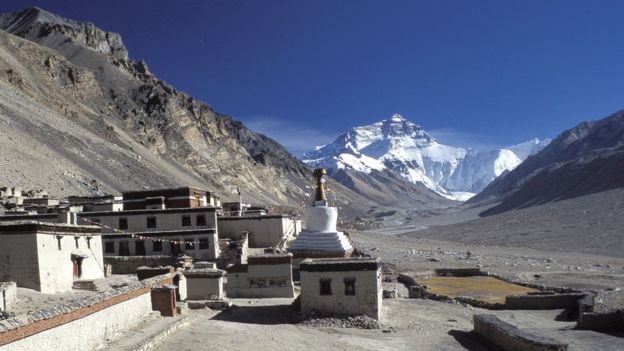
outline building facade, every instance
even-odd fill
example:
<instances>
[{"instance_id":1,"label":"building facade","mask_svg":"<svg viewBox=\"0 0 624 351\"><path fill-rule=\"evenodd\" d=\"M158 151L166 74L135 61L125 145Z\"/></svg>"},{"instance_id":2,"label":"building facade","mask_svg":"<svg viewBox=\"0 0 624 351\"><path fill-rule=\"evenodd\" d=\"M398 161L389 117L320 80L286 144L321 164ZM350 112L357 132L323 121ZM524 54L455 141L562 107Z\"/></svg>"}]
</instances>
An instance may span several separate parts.
<instances>
[{"instance_id":1,"label":"building facade","mask_svg":"<svg viewBox=\"0 0 624 351\"><path fill-rule=\"evenodd\" d=\"M15 281L18 286L33 289L43 293L57 293L70 291L75 280L96 280L104 277L102 250L101 229L96 226L81 226L45 223L32 221L24 221L0 224L0 281Z\"/></svg>"},{"instance_id":2,"label":"building facade","mask_svg":"<svg viewBox=\"0 0 624 351\"><path fill-rule=\"evenodd\" d=\"M277 297L294 298L294 291L292 275L292 254L268 254L266 255L249 256L247 259L247 264L234 265L227 268L228 277L226 293L229 298L272 298Z\"/></svg>"},{"instance_id":3,"label":"building facade","mask_svg":"<svg viewBox=\"0 0 624 351\"><path fill-rule=\"evenodd\" d=\"M192 269L184 271L184 275L186 279L186 291L188 300L219 300L224 298L223 283L226 272L222 270L211 268L201 268L199 269Z\"/></svg>"},{"instance_id":4,"label":"building facade","mask_svg":"<svg viewBox=\"0 0 624 351\"><path fill-rule=\"evenodd\" d=\"M79 213L80 222L98 225L102 227L104 251L104 255L111 256L179 255L184 254L201 260L213 260L219 256L216 210L212 207L191 208L151 209Z\"/></svg>"},{"instance_id":5,"label":"building facade","mask_svg":"<svg viewBox=\"0 0 624 351\"><path fill-rule=\"evenodd\" d=\"M360 258L326 258L324 259L307 259L301 262L300 267L301 295L301 308L302 312L318 311L322 313L345 315L365 315L379 320L382 316L382 288L381 265L378 259Z\"/></svg>"}]
</instances>

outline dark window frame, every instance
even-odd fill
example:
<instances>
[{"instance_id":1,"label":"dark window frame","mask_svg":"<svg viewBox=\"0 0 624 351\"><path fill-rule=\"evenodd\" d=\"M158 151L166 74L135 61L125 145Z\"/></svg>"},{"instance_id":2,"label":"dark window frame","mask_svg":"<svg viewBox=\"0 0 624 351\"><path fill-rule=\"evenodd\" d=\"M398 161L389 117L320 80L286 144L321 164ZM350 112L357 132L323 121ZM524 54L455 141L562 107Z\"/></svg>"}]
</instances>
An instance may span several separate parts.
<instances>
[{"instance_id":1,"label":"dark window frame","mask_svg":"<svg viewBox=\"0 0 624 351\"><path fill-rule=\"evenodd\" d=\"M320 278L319 281L319 295L324 296L331 296L332 294L331 282L332 282L331 278Z\"/></svg>"},{"instance_id":2,"label":"dark window frame","mask_svg":"<svg viewBox=\"0 0 624 351\"><path fill-rule=\"evenodd\" d=\"M115 242L113 241L106 241L104 244L104 253L109 254L115 254ZM111 249L112 246L112 251Z\"/></svg>"},{"instance_id":3,"label":"dark window frame","mask_svg":"<svg viewBox=\"0 0 624 351\"><path fill-rule=\"evenodd\" d=\"M118 221L118 229L123 230L127 230L128 228L128 219L125 217L120 217Z\"/></svg>"},{"instance_id":4,"label":"dark window frame","mask_svg":"<svg viewBox=\"0 0 624 351\"><path fill-rule=\"evenodd\" d=\"M182 227L187 227L192 225L191 215L186 215L181 217L181 222Z\"/></svg>"},{"instance_id":5,"label":"dark window frame","mask_svg":"<svg viewBox=\"0 0 624 351\"><path fill-rule=\"evenodd\" d=\"M344 282L345 286L344 295L347 296L355 296L356 294L356 287L355 282L356 284L356 279L354 278L344 278Z\"/></svg>"},{"instance_id":6,"label":"dark window frame","mask_svg":"<svg viewBox=\"0 0 624 351\"><path fill-rule=\"evenodd\" d=\"M123 240L125 241L119 241L119 256L130 256L130 245L129 241Z\"/></svg>"},{"instance_id":7,"label":"dark window frame","mask_svg":"<svg viewBox=\"0 0 624 351\"><path fill-rule=\"evenodd\" d=\"M205 250L210 248L210 243L209 239L205 238L200 238L199 240L199 244L198 248L202 250Z\"/></svg>"},{"instance_id":8,"label":"dark window frame","mask_svg":"<svg viewBox=\"0 0 624 351\"><path fill-rule=\"evenodd\" d=\"M134 244L135 252L135 256L146 256L147 254L147 252L145 244L145 240L139 239L141 240L135 240Z\"/></svg>"},{"instance_id":9,"label":"dark window frame","mask_svg":"<svg viewBox=\"0 0 624 351\"><path fill-rule=\"evenodd\" d=\"M196 215L196 226L207 226L207 219L205 215Z\"/></svg>"},{"instance_id":10,"label":"dark window frame","mask_svg":"<svg viewBox=\"0 0 624 351\"><path fill-rule=\"evenodd\" d=\"M154 229L157 228L157 217L151 216L146 218L146 228L150 229Z\"/></svg>"},{"instance_id":11,"label":"dark window frame","mask_svg":"<svg viewBox=\"0 0 624 351\"><path fill-rule=\"evenodd\" d=\"M154 252L163 252L163 242L161 241L153 241L152 250Z\"/></svg>"}]
</instances>

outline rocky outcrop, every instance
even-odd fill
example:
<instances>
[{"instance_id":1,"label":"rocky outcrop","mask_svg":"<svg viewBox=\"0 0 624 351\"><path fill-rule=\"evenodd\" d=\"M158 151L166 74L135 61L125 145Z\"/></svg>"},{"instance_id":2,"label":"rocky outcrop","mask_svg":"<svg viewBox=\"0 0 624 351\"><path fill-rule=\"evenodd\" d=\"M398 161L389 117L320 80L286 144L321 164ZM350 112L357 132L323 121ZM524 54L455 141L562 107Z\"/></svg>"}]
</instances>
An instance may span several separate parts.
<instances>
[{"instance_id":1,"label":"rocky outcrop","mask_svg":"<svg viewBox=\"0 0 624 351\"><path fill-rule=\"evenodd\" d=\"M18 12L1 14L0 17L0 28L6 31L29 40L36 41L56 42L61 45L67 43L74 43L99 53L107 54L120 59L128 59L128 51L122 41L121 36L117 33L103 31L91 23L87 23L70 20L36 7L32 7Z\"/></svg>"}]
</instances>

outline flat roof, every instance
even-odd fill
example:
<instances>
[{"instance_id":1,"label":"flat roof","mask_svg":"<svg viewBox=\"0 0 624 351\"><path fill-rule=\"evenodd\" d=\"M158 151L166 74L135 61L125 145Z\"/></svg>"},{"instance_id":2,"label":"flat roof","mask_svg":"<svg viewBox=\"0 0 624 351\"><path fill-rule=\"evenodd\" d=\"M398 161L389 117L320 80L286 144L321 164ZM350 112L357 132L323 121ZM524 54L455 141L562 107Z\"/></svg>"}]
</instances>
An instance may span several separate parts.
<instances>
[{"instance_id":1,"label":"flat roof","mask_svg":"<svg viewBox=\"0 0 624 351\"><path fill-rule=\"evenodd\" d=\"M67 233L74 234L78 234L101 235L101 227L90 225L72 225L60 223L55 223L41 222L29 220L30 221L18 221L6 223L0 223L0 235L9 234L33 234L38 232L42 232L63 234Z\"/></svg>"},{"instance_id":2,"label":"flat roof","mask_svg":"<svg viewBox=\"0 0 624 351\"><path fill-rule=\"evenodd\" d=\"M293 256L290 252L285 254L268 254L248 255L247 261L249 265L267 265L284 264L288 264L292 263L292 258Z\"/></svg>"},{"instance_id":3,"label":"flat roof","mask_svg":"<svg viewBox=\"0 0 624 351\"><path fill-rule=\"evenodd\" d=\"M183 186L179 187L165 188L155 189L151 189L131 190L122 192L123 195L136 195L148 193L162 193L179 191L194 190L204 192L209 192L208 190L193 186Z\"/></svg>"},{"instance_id":4,"label":"flat roof","mask_svg":"<svg viewBox=\"0 0 624 351\"><path fill-rule=\"evenodd\" d=\"M313 272L340 271L376 271L380 266L381 261L377 258L362 258L359 257L355 258L332 258L306 259L300 263L300 271Z\"/></svg>"},{"instance_id":5,"label":"flat roof","mask_svg":"<svg viewBox=\"0 0 624 351\"><path fill-rule=\"evenodd\" d=\"M259 220L264 219L285 218L293 218L295 217L284 214L276 214L274 215L265 215L245 216L246 215L240 216L222 216L217 219L222 220L254 220L252 219Z\"/></svg>"},{"instance_id":6,"label":"flat roof","mask_svg":"<svg viewBox=\"0 0 624 351\"><path fill-rule=\"evenodd\" d=\"M155 231L149 231L137 232L123 233L111 232L103 233L103 237L106 239L117 238L129 238L133 236L156 237L179 236L197 235L206 234L215 234L215 228L207 227L208 228L187 229L183 230Z\"/></svg>"},{"instance_id":7,"label":"flat roof","mask_svg":"<svg viewBox=\"0 0 624 351\"><path fill-rule=\"evenodd\" d=\"M13 214L5 213L5 215L0 216L0 222L7 221L28 220L32 221L40 218L42 219L46 219L57 218L58 214L57 213L35 214L24 214L26 213Z\"/></svg>"},{"instance_id":8,"label":"flat roof","mask_svg":"<svg viewBox=\"0 0 624 351\"><path fill-rule=\"evenodd\" d=\"M208 212L215 212L216 208L212 206L204 206L206 207L184 208L177 208L155 209L121 210L123 211L107 211L85 212L79 212L77 216L86 217L92 217L115 216L131 215L152 214L181 213Z\"/></svg>"},{"instance_id":9,"label":"flat roof","mask_svg":"<svg viewBox=\"0 0 624 351\"><path fill-rule=\"evenodd\" d=\"M181 273L188 278L218 278L222 277L226 275L226 271L218 269L212 268L195 268L186 270Z\"/></svg>"}]
</instances>

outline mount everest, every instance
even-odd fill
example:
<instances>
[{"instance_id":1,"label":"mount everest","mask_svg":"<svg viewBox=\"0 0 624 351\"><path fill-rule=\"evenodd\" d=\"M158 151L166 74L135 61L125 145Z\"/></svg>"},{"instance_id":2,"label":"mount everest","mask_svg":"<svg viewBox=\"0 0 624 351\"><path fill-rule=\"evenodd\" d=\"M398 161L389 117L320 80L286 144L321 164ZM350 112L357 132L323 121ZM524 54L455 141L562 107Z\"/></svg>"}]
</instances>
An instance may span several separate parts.
<instances>
[{"instance_id":1,"label":"mount everest","mask_svg":"<svg viewBox=\"0 0 624 351\"><path fill-rule=\"evenodd\" d=\"M503 173L514 169L528 157L540 151L549 143L550 139L541 140L536 138L526 142L497 150L481 151L445 145L440 143L420 126L406 119L402 115L394 114L391 118L369 125L354 128L340 135L332 142L304 154L301 159L311 167L325 167L332 176L345 171L369 174L377 172L390 172L398 175L413 184L419 184L449 199L464 201L483 189L492 181Z\"/></svg>"}]
</instances>

